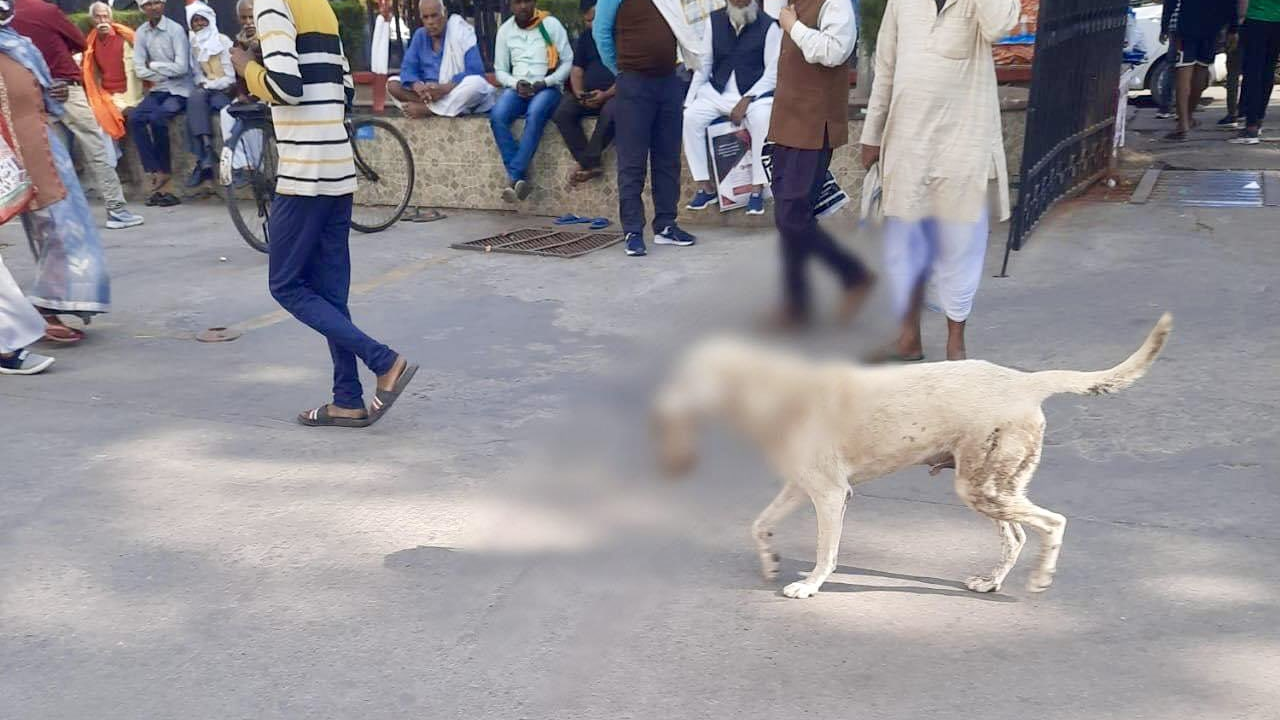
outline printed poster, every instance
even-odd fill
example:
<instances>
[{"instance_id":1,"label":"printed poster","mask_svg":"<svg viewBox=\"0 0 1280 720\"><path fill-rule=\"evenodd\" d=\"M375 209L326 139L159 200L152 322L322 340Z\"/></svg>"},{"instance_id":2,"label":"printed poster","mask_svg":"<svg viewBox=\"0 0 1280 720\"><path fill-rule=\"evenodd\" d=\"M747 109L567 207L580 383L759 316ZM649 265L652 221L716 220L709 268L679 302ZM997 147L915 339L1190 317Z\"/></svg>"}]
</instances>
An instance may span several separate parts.
<instances>
[{"instance_id":1,"label":"printed poster","mask_svg":"<svg viewBox=\"0 0 1280 720\"><path fill-rule=\"evenodd\" d=\"M708 149L713 179L716 183L720 211L724 212L746 205L753 186L751 167L751 136L746 127L737 127L726 121L709 125L707 132Z\"/></svg>"}]
</instances>

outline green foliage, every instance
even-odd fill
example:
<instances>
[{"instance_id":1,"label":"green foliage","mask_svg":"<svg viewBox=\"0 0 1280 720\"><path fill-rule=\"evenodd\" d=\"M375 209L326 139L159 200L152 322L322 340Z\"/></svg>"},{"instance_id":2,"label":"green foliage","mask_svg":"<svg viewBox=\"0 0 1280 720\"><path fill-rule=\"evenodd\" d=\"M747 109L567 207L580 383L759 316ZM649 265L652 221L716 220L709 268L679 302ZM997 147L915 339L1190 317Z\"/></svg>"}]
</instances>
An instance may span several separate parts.
<instances>
[{"instance_id":1,"label":"green foliage","mask_svg":"<svg viewBox=\"0 0 1280 720\"><path fill-rule=\"evenodd\" d=\"M141 11L135 10L115 10L113 14L114 22L133 28L137 28L145 21L145 17ZM88 12L81 13L71 13L67 15L68 19L86 34L94 30L94 24Z\"/></svg>"},{"instance_id":2,"label":"green foliage","mask_svg":"<svg viewBox=\"0 0 1280 720\"><path fill-rule=\"evenodd\" d=\"M868 56L874 53L878 34L887 0L860 0L860 17L859 42L866 50Z\"/></svg>"},{"instance_id":3,"label":"green foliage","mask_svg":"<svg viewBox=\"0 0 1280 720\"><path fill-rule=\"evenodd\" d=\"M578 0L538 0L538 7L548 11L564 25L570 37L576 37L583 29L583 25Z\"/></svg>"}]
</instances>

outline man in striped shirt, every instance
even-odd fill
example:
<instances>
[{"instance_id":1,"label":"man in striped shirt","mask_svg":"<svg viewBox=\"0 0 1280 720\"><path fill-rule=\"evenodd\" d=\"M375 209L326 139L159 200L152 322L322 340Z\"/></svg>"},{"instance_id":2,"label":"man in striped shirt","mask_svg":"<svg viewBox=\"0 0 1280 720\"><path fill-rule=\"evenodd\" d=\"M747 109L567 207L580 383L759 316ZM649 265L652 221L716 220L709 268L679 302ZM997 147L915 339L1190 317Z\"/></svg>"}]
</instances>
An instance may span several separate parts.
<instances>
[{"instance_id":1,"label":"man in striped shirt","mask_svg":"<svg viewBox=\"0 0 1280 720\"><path fill-rule=\"evenodd\" d=\"M264 61L260 63L241 47L232 48L232 61L253 95L270 101L279 155L276 194L270 211L269 290L282 307L327 338L334 366L333 402L298 415L298 422L310 426L368 427L382 417L411 380L418 367L394 351L366 335L352 323L347 305L351 272L348 240L356 178L352 150L344 123L345 111L355 93L339 36L336 17L326 0L255 0L255 23ZM357 356L378 378L373 404L366 410L356 363Z\"/></svg>"}]
</instances>

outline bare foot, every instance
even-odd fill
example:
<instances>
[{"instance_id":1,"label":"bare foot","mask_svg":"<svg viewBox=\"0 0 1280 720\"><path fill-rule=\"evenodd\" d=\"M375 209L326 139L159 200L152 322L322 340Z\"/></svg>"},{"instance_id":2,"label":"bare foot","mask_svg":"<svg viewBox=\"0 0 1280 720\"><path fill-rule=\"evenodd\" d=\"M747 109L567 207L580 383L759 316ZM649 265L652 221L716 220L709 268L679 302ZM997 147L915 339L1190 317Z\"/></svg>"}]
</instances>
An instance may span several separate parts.
<instances>
[{"instance_id":1,"label":"bare foot","mask_svg":"<svg viewBox=\"0 0 1280 720\"><path fill-rule=\"evenodd\" d=\"M845 325L851 324L860 312L876 281L874 276L869 276L860 283L846 290L842 299L838 313L838 320L840 324Z\"/></svg>"},{"instance_id":2,"label":"bare foot","mask_svg":"<svg viewBox=\"0 0 1280 720\"><path fill-rule=\"evenodd\" d=\"M430 117L434 114L425 103L413 102L407 102L403 104L405 116L416 119L422 119Z\"/></svg>"},{"instance_id":3,"label":"bare foot","mask_svg":"<svg viewBox=\"0 0 1280 720\"><path fill-rule=\"evenodd\" d=\"M327 407L327 413L332 417L339 417L357 419L362 419L368 416L367 411L363 408L346 408L330 403Z\"/></svg>"},{"instance_id":4,"label":"bare foot","mask_svg":"<svg viewBox=\"0 0 1280 720\"><path fill-rule=\"evenodd\" d=\"M407 360L402 356L398 356L391 369L387 372L377 377L376 385L379 390L388 391L393 390L397 381L407 366Z\"/></svg>"},{"instance_id":5,"label":"bare foot","mask_svg":"<svg viewBox=\"0 0 1280 720\"><path fill-rule=\"evenodd\" d=\"M784 333L797 332L806 328L808 324L807 318L801 314L789 308L783 307L761 317L757 322L757 327L762 331L768 333Z\"/></svg>"}]
</instances>

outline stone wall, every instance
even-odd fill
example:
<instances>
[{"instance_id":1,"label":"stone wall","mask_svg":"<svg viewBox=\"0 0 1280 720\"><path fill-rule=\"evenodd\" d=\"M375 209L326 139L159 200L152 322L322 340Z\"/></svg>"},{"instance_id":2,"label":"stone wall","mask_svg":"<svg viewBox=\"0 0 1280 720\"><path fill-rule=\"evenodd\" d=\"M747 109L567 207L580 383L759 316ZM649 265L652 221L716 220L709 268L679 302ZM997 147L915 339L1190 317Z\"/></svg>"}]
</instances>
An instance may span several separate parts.
<instances>
[{"instance_id":1,"label":"stone wall","mask_svg":"<svg viewBox=\"0 0 1280 720\"><path fill-rule=\"evenodd\" d=\"M529 198L515 206L505 203L500 196L507 178L493 140L487 117L437 118L418 120L396 117L385 118L405 134L414 157L416 175L412 204L446 209L511 210L532 215L555 216L565 213L617 219L616 165L614 152L606 152L604 176L590 183L570 189L566 179L576 165L553 124L548 124L529 176L534 188ZM1016 106L1003 110L1004 137L1010 177L1016 177L1020 168L1026 111ZM842 186L857 201L862 176L855 143L836 150L831 167ZM772 224L771 215L748 218L741 210L723 214L710 210L697 213L682 213L682 222L755 226ZM182 122L174 122L171 133L176 183L181 184L192 166ZM126 142L126 153L119 166L123 181L138 183L144 177L133 148ZM378 155L392 149L389 144L375 139L362 141L361 152L375 163ZM682 200L692 195L694 184L682 163ZM374 188L363 188L356 201L375 202L379 200ZM849 121L850 138L860 137L862 123L861 119ZM856 216L856 201L841 212ZM397 191L403 185L393 178L390 184Z\"/></svg>"}]
</instances>

